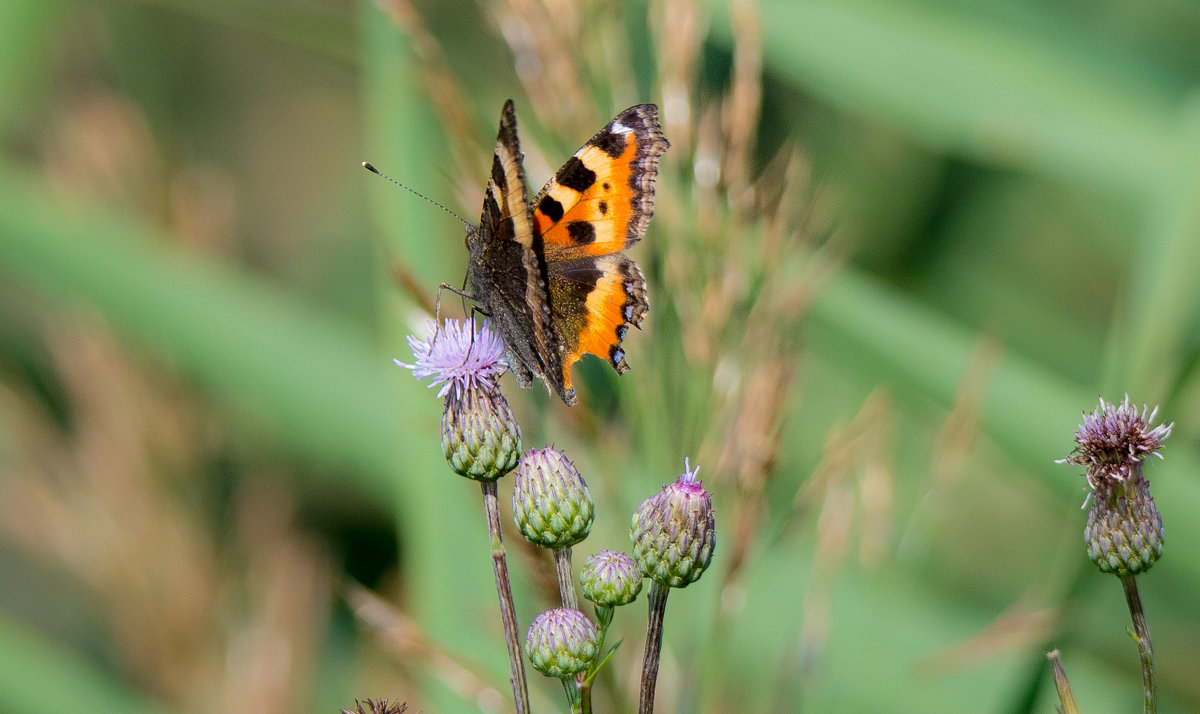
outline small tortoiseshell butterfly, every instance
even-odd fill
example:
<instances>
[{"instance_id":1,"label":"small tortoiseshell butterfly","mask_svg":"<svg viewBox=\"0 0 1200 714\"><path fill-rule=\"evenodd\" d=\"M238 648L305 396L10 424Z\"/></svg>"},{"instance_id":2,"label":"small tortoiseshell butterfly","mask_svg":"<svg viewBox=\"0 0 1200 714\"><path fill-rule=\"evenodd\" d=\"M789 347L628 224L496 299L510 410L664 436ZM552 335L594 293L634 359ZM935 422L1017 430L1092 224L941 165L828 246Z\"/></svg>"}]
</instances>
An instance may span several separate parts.
<instances>
[{"instance_id":1,"label":"small tortoiseshell butterfly","mask_svg":"<svg viewBox=\"0 0 1200 714\"><path fill-rule=\"evenodd\" d=\"M577 151L529 202L513 104L510 99L503 107L496 147L479 226L467 228L469 297L491 318L507 349L509 365L521 386L528 387L536 374L570 406L578 401L571 383L570 367L587 352L607 359L620 374L628 369L621 344L629 325L639 326L648 308L644 277L635 263L621 252L641 240L651 219L658 157L669 147L658 121L658 107L648 103L625 109Z\"/></svg>"}]
</instances>

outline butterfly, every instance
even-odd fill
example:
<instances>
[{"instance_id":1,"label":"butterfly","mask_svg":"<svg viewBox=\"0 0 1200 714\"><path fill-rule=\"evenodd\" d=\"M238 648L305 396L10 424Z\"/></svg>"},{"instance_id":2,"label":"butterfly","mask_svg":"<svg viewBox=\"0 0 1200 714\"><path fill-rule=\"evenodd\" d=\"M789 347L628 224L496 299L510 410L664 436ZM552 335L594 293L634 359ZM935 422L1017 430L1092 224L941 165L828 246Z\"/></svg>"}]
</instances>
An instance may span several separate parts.
<instances>
[{"instance_id":1,"label":"butterfly","mask_svg":"<svg viewBox=\"0 0 1200 714\"><path fill-rule=\"evenodd\" d=\"M536 375L569 406L578 401L571 379L570 368L587 352L608 360L619 374L629 369L621 344L630 324L638 328L648 309L645 280L636 263L621 252L642 239L652 215L658 159L669 146L658 122L658 108L651 104L636 105L618 114L567 161L530 202L528 198L513 101L503 106L494 157L478 226L468 225L465 240L469 255L465 296L475 301L500 334L507 351L509 367L522 387L529 387Z\"/></svg>"}]
</instances>

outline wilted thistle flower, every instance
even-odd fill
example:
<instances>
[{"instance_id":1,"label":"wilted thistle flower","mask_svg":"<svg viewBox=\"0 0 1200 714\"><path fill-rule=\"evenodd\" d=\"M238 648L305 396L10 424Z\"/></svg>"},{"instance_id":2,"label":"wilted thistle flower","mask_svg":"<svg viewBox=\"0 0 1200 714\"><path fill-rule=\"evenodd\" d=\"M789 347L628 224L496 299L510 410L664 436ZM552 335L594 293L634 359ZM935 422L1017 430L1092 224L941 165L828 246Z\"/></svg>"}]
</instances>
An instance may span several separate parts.
<instances>
[{"instance_id":1,"label":"wilted thistle flower","mask_svg":"<svg viewBox=\"0 0 1200 714\"><path fill-rule=\"evenodd\" d=\"M1158 411L1132 407L1127 395L1120 405L1100 400L1100 406L1090 415L1086 415L1076 434L1076 450L1059 462L1085 466L1090 492L1091 507L1084 535L1089 557L1102 571L1122 575L1135 575L1149 569L1162 553L1164 538L1162 521L1149 490L1149 483L1142 475L1144 459L1157 455L1162 443L1170 434L1173 424L1150 426Z\"/></svg>"},{"instance_id":2,"label":"wilted thistle flower","mask_svg":"<svg viewBox=\"0 0 1200 714\"><path fill-rule=\"evenodd\" d=\"M613 550L604 550L588 557L580 574L580 580L584 597L601 607L616 607L632 603L641 591L644 577L635 560L630 556L622 552Z\"/></svg>"},{"instance_id":3,"label":"wilted thistle flower","mask_svg":"<svg viewBox=\"0 0 1200 714\"><path fill-rule=\"evenodd\" d=\"M574 466L561 451L551 448L531 450L521 461L515 475L513 499L514 520L517 527L527 540L542 547L558 549L571 547L585 539L590 532L594 516L594 503L585 482Z\"/></svg>"},{"instance_id":4,"label":"wilted thistle flower","mask_svg":"<svg viewBox=\"0 0 1200 714\"><path fill-rule=\"evenodd\" d=\"M407 710L407 704L399 702L390 703L387 699L378 700L368 699L363 702L356 701L356 708L355 712L343 709L342 714L404 714Z\"/></svg>"},{"instance_id":5,"label":"wilted thistle flower","mask_svg":"<svg viewBox=\"0 0 1200 714\"><path fill-rule=\"evenodd\" d=\"M1067 457L1058 461L1085 467L1088 481L1093 490L1109 481L1127 481L1136 469L1139 476L1142 460L1148 456L1162 456L1157 452L1171 432L1173 424L1150 427L1157 414L1157 407L1148 414L1146 405L1140 411L1131 405L1127 394L1120 406L1100 398L1099 405L1091 415L1084 414L1084 422L1078 427L1075 438L1077 446Z\"/></svg>"},{"instance_id":6,"label":"wilted thistle flower","mask_svg":"<svg viewBox=\"0 0 1200 714\"><path fill-rule=\"evenodd\" d=\"M580 672L586 671L596 659L600 645L600 630L582 611L565 608L555 608L539 614L528 629L525 648L527 656L535 669L547 676L562 679L571 677Z\"/></svg>"},{"instance_id":7,"label":"wilted thistle flower","mask_svg":"<svg viewBox=\"0 0 1200 714\"><path fill-rule=\"evenodd\" d=\"M397 365L410 369L418 379L433 378L430 386L442 384L437 396L445 399L442 421L442 444L444 455L454 471L462 476L481 481L495 480L512 470L517 463L521 449L520 429L506 400L497 385L497 379L505 370L503 342L485 320L477 333L472 333L470 321L446 320L440 331L430 322L430 336L423 340L410 335L408 341L415 359L414 365L395 360Z\"/></svg>"},{"instance_id":8,"label":"wilted thistle flower","mask_svg":"<svg viewBox=\"0 0 1200 714\"><path fill-rule=\"evenodd\" d=\"M634 545L634 556L643 574L661 584L670 587L683 587L697 580L709 565L715 544L715 520L710 496L696 477L699 467L692 471L685 460L685 472L673 483L663 487L661 492L645 500L637 509L632 519L630 534Z\"/></svg>"}]
</instances>

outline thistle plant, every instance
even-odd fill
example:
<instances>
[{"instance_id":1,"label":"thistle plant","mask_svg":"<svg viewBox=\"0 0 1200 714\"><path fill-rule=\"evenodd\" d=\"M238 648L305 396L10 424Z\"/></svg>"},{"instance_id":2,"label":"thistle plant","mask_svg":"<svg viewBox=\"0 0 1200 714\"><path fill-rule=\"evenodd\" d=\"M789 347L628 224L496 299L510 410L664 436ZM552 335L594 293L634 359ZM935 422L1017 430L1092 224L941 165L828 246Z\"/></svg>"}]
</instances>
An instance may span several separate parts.
<instances>
[{"instance_id":1,"label":"thistle plant","mask_svg":"<svg viewBox=\"0 0 1200 714\"><path fill-rule=\"evenodd\" d=\"M639 714L648 714L653 711L667 598L670 588L682 588L698 580L710 563L715 545L715 519L710 496L696 476L700 468L692 469L685 459L685 471L675 482L663 487L661 492L643 501L632 518L630 534L634 547L634 557L642 574L652 579L649 597L649 618L639 701Z\"/></svg>"},{"instance_id":2,"label":"thistle plant","mask_svg":"<svg viewBox=\"0 0 1200 714\"><path fill-rule=\"evenodd\" d=\"M572 548L589 536L595 516L595 505L583 477L565 454L554 448L533 449L518 461L522 433L496 381L505 372L503 343L485 321L476 332L471 324L449 319L441 325L432 324L426 338L409 337L414 363L395 362L439 388L438 396L444 400L441 442L447 462L456 474L480 482L491 541L491 553L503 627L509 651L513 694L519 714L529 710L526 680L500 526L496 481L514 469L513 518L517 529L530 543L553 550L562 606L540 613L527 631L524 652L538 672L562 680L571 712L591 713L591 683L616 646L603 654L604 642L615 608L633 602L640 592L644 575L652 578L650 611L641 695L641 712L651 711L656 680L667 589L693 583L709 565L714 544L714 521L710 498L685 460L685 474L639 506L631 527L635 557L607 549L589 557L580 576L584 596L594 604L598 624L579 611L571 560Z\"/></svg>"},{"instance_id":3,"label":"thistle plant","mask_svg":"<svg viewBox=\"0 0 1200 714\"><path fill-rule=\"evenodd\" d=\"M578 610L578 601L573 581L572 548L589 536L594 517L594 503L586 484L576 468L562 452L551 447L531 450L521 461L515 476L513 503L514 520L518 529L530 543L553 550L562 608L542 613L531 627L527 639L527 653L538 672L561 679L573 712L591 712L591 682L601 662L596 656L602 646L604 628L599 628ZM580 666L546 668L563 657L570 658ZM585 639L591 650L585 662L580 649ZM572 638L560 633L569 629ZM563 648L564 654L550 655ZM586 630L588 638L579 634Z\"/></svg>"},{"instance_id":4,"label":"thistle plant","mask_svg":"<svg viewBox=\"0 0 1200 714\"><path fill-rule=\"evenodd\" d=\"M580 574L580 581L584 597L592 602L600 630L600 646L603 651L607 636L608 630L614 618L615 608L634 602L642 589L643 576L635 560L623 552L612 550L603 550L598 553L588 557Z\"/></svg>"},{"instance_id":5,"label":"thistle plant","mask_svg":"<svg viewBox=\"0 0 1200 714\"><path fill-rule=\"evenodd\" d=\"M1122 404L1109 403L1102 398L1092 414L1086 414L1076 433L1076 449L1058 462L1084 466L1089 492L1084 505L1091 504L1084 535L1088 556L1102 572L1120 577L1134 626L1133 637L1137 645L1142 665L1145 712L1157 712L1157 690L1151 637L1135 578L1150 568L1161 557L1165 540L1162 521L1149 490L1150 484L1142 473L1146 458L1157 456L1164 440L1170 435L1173 424L1152 426L1158 410L1132 406L1127 394Z\"/></svg>"},{"instance_id":6,"label":"thistle plant","mask_svg":"<svg viewBox=\"0 0 1200 714\"><path fill-rule=\"evenodd\" d=\"M511 683L518 714L529 711L527 686L518 638L518 629L501 530L496 481L516 467L521 449L520 429L505 398L498 388L497 379L505 370L503 343L485 321L476 333L473 324L448 319L441 328L434 324L426 340L410 336L408 340L415 360L411 365L396 360L397 365L410 369L418 379L432 378L431 386L442 385L437 395L444 399L442 423L442 445L447 461L456 474L480 482L490 538L494 576L510 661Z\"/></svg>"}]
</instances>

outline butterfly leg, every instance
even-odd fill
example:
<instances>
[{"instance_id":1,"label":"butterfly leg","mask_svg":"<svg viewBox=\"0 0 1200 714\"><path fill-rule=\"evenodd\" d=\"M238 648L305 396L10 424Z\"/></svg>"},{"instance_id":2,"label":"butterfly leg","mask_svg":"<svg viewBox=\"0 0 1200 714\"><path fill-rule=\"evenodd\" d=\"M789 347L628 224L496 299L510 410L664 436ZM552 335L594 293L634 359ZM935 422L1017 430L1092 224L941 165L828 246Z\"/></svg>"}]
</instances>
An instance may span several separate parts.
<instances>
[{"instance_id":1,"label":"butterfly leg","mask_svg":"<svg viewBox=\"0 0 1200 714\"><path fill-rule=\"evenodd\" d=\"M469 299L476 302L477 298L474 295L461 288L443 282L438 286L435 302L435 321L440 321L440 304L443 291L448 291L457 295L464 299L464 312L466 309L465 300Z\"/></svg>"},{"instance_id":2,"label":"butterfly leg","mask_svg":"<svg viewBox=\"0 0 1200 714\"><path fill-rule=\"evenodd\" d=\"M440 305L443 291L449 291L464 298L463 309L466 311L465 299L476 300L475 296L461 288L457 288L447 283L442 282L438 287L435 300L435 334L441 330ZM473 345L474 325L474 312L478 309L472 306L472 343Z\"/></svg>"},{"instance_id":3,"label":"butterfly leg","mask_svg":"<svg viewBox=\"0 0 1200 714\"><path fill-rule=\"evenodd\" d=\"M465 290L446 283L440 283L435 301L435 323L437 331L441 329L440 310L440 301L444 290L455 294L465 299L476 300L475 296ZM476 332L475 315L480 314L491 319L491 315L476 305L472 305L470 310L471 334L471 341L463 362L465 364L474 347L474 339ZM532 380L532 374L522 367L520 371L512 366L516 362L510 357L507 361L517 380L521 386L528 387ZM467 308L464 301L464 310Z\"/></svg>"}]
</instances>

